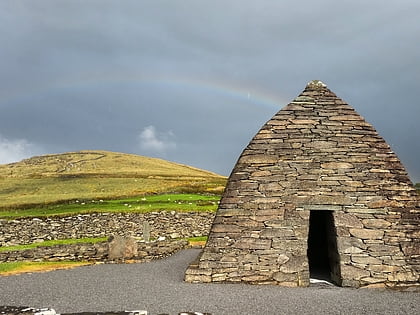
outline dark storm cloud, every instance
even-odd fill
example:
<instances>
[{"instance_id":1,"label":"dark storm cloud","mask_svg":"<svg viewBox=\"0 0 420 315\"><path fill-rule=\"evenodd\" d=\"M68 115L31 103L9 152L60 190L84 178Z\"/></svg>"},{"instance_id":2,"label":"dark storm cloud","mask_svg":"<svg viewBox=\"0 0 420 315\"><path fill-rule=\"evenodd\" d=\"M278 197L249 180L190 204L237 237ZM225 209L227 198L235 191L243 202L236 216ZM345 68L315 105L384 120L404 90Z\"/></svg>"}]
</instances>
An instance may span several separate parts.
<instances>
[{"instance_id":1,"label":"dark storm cloud","mask_svg":"<svg viewBox=\"0 0 420 315\"><path fill-rule=\"evenodd\" d=\"M418 1L274 1L169 1L40 0L36 1L2 1L0 7L0 162L15 160L34 154L86 149L102 149L153 155L228 174L240 152L263 123L300 93L309 80L320 79L368 120L391 145L405 164L413 180L420 181L420 169L416 160L420 154L418 117L420 110L417 100L420 66L418 59L420 48L418 43L420 8Z\"/></svg>"}]
</instances>

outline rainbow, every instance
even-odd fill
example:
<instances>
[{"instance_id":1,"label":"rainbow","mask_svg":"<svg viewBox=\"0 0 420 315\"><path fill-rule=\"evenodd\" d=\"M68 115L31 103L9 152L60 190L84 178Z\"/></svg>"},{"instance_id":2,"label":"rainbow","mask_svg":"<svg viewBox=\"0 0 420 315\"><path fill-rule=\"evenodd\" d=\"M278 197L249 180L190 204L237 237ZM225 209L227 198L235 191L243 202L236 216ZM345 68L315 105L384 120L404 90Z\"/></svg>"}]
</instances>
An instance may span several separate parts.
<instances>
[{"instance_id":1,"label":"rainbow","mask_svg":"<svg viewBox=\"0 0 420 315\"><path fill-rule=\"evenodd\" d=\"M0 103L7 101L11 101L43 94L53 91L70 91L74 89L86 89L109 85L110 84L129 85L133 84L155 86L164 90L168 88L175 89L201 91L206 95L210 94L223 96L241 101L246 105L251 106L262 106L277 110L286 105L283 98L269 91L249 86L243 86L231 82L220 80L207 80L203 79L152 75L146 76L126 75L86 75L75 80L65 80L57 81L50 85L43 84L8 95L7 99L0 99Z\"/></svg>"}]
</instances>

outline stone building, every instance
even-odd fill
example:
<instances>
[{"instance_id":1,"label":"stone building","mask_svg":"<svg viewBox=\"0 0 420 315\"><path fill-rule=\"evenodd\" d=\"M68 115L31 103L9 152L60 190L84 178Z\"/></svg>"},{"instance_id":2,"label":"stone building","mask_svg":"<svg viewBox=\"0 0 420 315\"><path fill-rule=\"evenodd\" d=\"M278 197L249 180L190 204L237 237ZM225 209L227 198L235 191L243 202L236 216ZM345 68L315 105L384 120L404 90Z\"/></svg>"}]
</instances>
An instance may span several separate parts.
<instances>
[{"instance_id":1,"label":"stone building","mask_svg":"<svg viewBox=\"0 0 420 315\"><path fill-rule=\"evenodd\" d=\"M244 150L232 172L212 226L208 241L201 255L187 268L185 280L189 282L242 282L258 284L275 284L289 286L308 286L311 278L324 279L341 286L360 287L419 287L420 255L420 216L419 197L404 168L396 155L376 130L352 108L332 92L321 81L311 81L300 95L265 124Z\"/></svg>"}]
</instances>

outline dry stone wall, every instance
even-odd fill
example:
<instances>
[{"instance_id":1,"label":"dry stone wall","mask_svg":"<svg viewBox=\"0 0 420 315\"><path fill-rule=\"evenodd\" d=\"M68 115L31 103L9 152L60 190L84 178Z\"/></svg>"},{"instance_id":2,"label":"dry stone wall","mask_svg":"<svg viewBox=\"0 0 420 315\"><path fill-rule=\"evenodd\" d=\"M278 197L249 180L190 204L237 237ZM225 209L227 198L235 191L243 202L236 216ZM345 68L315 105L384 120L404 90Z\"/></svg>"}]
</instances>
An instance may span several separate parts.
<instances>
[{"instance_id":1,"label":"dry stone wall","mask_svg":"<svg viewBox=\"0 0 420 315\"><path fill-rule=\"evenodd\" d=\"M267 122L244 150L230 176L205 248L200 258L189 267L184 278L190 282L243 282L261 284L277 284L291 286L308 286L310 281L310 272L308 242L310 218L322 211L330 213L332 224L327 241L331 278L336 284L353 287L368 286L419 286L420 258L420 216L419 197L398 157L370 124L365 121L357 112L327 88L322 82L312 81L298 97Z\"/></svg>"},{"instance_id":2,"label":"dry stone wall","mask_svg":"<svg viewBox=\"0 0 420 315\"><path fill-rule=\"evenodd\" d=\"M31 249L0 252L0 262L27 261L61 261L65 260L80 261L118 261L124 259L131 259L143 261L165 257L188 246L188 242L181 238L201 236L207 236L215 213L203 212L173 212L162 211L142 214L130 213L97 213L65 217L37 218L29 218L13 220L0 220L0 245L4 247L15 245L30 244L49 240L72 239L103 237L110 237L109 241L92 244L82 244L43 246Z\"/></svg>"},{"instance_id":3,"label":"dry stone wall","mask_svg":"<svg viewBox=\"0 0 420 315\"><path fill-rule=\"evenodd\" d=\"M189 246L188 241L182 240L165 240L149 242L138 242L125 237L122 241L131 243L129 247L124 244L113 244L112 241L93 244L80 244L45 246L19 251L0 252L0 262L35 261L78 261L103 262L131 260L140 261L148 261L166 257L176 252Z\"/></svg>"},{"instance_id":4,"label":"dry stone wall","mask_svg":"<svg viewBox=\"0 0 420 315\"><path fill-rule=\"evenodd\" d=\"M49 240L94 237L107 237L113 235L142 238L146 221L150 231L150 239L156 239L163 237L169 239L182 238L208 235L214 217L214 213L204 212L173 212L162 211L141 214L131 213L97 213L63 217L37 218L29 218L13 220L0 220L0 246L6 246L24 244L29 244Z\"/></svg>"}]
</instances>

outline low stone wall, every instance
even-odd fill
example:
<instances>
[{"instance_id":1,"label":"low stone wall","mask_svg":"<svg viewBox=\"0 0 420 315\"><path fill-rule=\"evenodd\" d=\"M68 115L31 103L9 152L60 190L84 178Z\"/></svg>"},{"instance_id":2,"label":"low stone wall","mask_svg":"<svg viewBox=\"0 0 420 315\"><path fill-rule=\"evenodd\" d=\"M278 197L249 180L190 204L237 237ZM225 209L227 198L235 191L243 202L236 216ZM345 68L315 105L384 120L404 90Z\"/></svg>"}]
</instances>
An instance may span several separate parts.
<instances>
[{"instance_id":1,"label":"low stone wall","mask_svg":"<svg viewBox=\"0 0 420 315\"><path fill-rule=\"evenodd\" d=\"M135 250L131 251L134 255L125 256L122 254L118 257L111 257L110 254L116 249L112 241L93 244L77 244L67 245L43 246L31 249L20 251L0 252L0 262L33 261L121 261L127 259L139 261L149 261L153 259L157 259L167 257L180 250L188 247L188 241L182 240L161 240L163 241L145 242L137 242ZM121 252L126 249L122 248Z\"/></svg>"},{"instance_id":2,"label":"low stone wall","mask_svg":"<svg viewBox=\"0 0 420 315\"><path fill-rule=\"evenodd\" d=\"M50 240L93 237L107 237L113 235L128 237L142 238L145 224L150 227L150 238L155 239L162 238L171 239L191 237L208 235L215 214L207 212L173 212L162 211L141 214L135 213L99 213L62 217L40 218L28 218L12 220L0 220L0 246L7 246L24 244L28 244Z\"/></svg>"},{"instance_id":3,"label":"low stone wall","mask_svg":"<svg viewBox=\"0 0 420 315\"><path fill-rule=\"evenodd\" d=\"M181 249L188 247L188 242L179 238L184 238L208 235L215 213L203 212L173 212L162 211L141 214L133 213L96 213L64 217L38 218L28 218L13 220L0 220L0 246L5 246L29 244L50 240L69 239L77 239L91 237L105 237L114 236L109 241L92 244L80 244L45 246L25 250L0 252L0 262L31 261L118 261L128 259L143 261L166 257Z\"/></svg>"}]
</instances>

